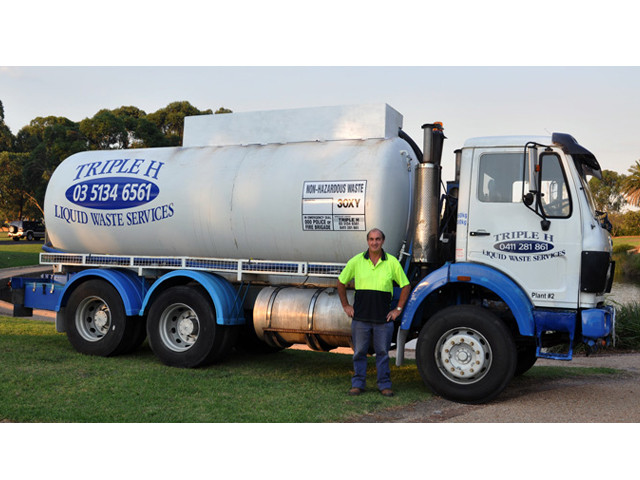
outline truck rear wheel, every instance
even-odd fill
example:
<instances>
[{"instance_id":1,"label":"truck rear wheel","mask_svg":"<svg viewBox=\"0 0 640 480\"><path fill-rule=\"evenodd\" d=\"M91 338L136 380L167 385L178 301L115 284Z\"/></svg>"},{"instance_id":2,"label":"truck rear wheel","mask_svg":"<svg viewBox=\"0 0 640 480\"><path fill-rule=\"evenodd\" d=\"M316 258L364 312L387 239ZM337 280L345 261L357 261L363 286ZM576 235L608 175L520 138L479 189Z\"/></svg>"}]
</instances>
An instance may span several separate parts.
<instances>
[{"instance_id":1,"label":"truck rear wheel","mask_svg":"<svg viewBox=\"0 0 640 480\"><path fill-rule=\"evenodd\" d=\"M142 321L133 317L127 317L122 300L116 289L108 283L102 280L89 280L76 288L72 293L67 304L64 320L68 339L74 348L80 353L99 356L112 356L127 353L134 348L144 326Z\"/></svg>"},{"instance_id":2,"label":"truck rear wheel","mask_svg":"<svg viewBox=\"0 0 640 480\"><path fill-rule=\"evenodd\" d=\"M423 326L417 342L416 355L418 370L425 384L436 393L447 399L464 403L482 403L490 401L502 391L514 376L517 356L515 343L509 330L499 318L489 311L480 307L465 305L460 305L447 308L437 313Z\"/></svg>"},{"instance_id":3,"label":"truck rear wheel","mask_svg":"<svg viewBox=\"0 0 640 480\"><path fill-rule=\"evenodd\" d=\"M185 286L176 286L168 289L157 298L150 308L147 323L147 332L149 343L155 355L166 365L187 368L193 368L207 365L219 360L229 352L236 337L236 328L217 324L215 308L208 294L201 287Z\"/></svg>"}]
</instances>

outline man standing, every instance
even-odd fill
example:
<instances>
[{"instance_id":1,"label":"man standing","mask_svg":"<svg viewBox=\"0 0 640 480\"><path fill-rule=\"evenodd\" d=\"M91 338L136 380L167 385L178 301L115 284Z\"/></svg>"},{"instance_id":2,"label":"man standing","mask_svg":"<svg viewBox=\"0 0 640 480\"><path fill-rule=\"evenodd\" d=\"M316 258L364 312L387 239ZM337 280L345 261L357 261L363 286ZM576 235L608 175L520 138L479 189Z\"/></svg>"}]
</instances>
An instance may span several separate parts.
<instances>
[{"instance_id":1,"label":"man standing","mask_svg":"<svg viewBox=\"0 0 640 480\"><path fill-rule=\"evenodd\" d=\"M338 292L345 313L352 318L352 340L354 348L352 387L349 392L350 395L358 395L365 391L368 348L372 337L376 358L377 386L383 396L393 396L388 353L394 329L394 322L401 314L410 292L409 282L398 260L382 249L385 237L383 232L377 228L370 231L367 235L368 250L351 258L341 273L338 280ZM353 306L349 305L346 293L346 285L355 278L355 297ZM391 311L391 302L393 294L393 281L402 289L397 307Z\"/></svg>"}]
</instances>

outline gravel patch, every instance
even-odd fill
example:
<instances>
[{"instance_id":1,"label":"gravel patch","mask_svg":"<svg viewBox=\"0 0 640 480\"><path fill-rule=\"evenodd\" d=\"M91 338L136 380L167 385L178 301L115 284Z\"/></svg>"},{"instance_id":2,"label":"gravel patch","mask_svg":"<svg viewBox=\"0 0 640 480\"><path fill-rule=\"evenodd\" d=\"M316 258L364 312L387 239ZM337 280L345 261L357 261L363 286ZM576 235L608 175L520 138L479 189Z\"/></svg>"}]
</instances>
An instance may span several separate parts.
<instances>
[{"instance_id":1,"label":"gravel patch","mask_svg":"<svg viewBox=\"0 0 640 480\"><path fill-rule=\"evenodd\" d=\"M640 353L606 354L585 357L579 356L568 362L540 359L534 368L541 366L600 367L618 369L621 373L573 377L558 379L536 378L525 375L514 379L504 392L491 402L483 405L466 405L453 402L438 397L406 407L391 409L376 414L361 416L351 421L359 423L379 422L400 423L638 423L640 419Z\"/></svg>"}]
</instances>

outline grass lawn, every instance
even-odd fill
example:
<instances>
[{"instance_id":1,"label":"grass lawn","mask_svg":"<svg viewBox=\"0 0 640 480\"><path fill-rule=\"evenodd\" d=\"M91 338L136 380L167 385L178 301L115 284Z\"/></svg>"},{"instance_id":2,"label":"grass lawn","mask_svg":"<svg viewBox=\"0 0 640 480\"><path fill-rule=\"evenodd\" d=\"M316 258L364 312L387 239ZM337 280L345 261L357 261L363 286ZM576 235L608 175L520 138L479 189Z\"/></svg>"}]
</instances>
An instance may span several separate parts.
<instances>
[{"instance_id":1,"label":"grass lawn","mask_svg":"<svg viewBox=\"0 0 640 480\"><path fill-rule=\"evenodd\" d=\"M39 255L42 251L43 241L25 241L27 240L14 241L3 232L0 231L0 269L21 266L39 265Z\"/></svg>"},{"instance_id":2,"label":"grass lawn","mask_svg":"<svg viewBox=\"0 0 640 480\"><path fill-rule=\"evenodd\" d=\"M630 245L636 247L640 246L640 236L622 236L620 237L614 237L613 240L614 247L618 245Z\"/></svg>"},{"instance_id":3,"label":"grass lawn","mask_svg":"<svg viewBox=\"0 0 640 480\"><path fill-rule=\"evenodd\" d=\"M421 381L414 361L407 360L402 367L391 366L396 397L382 398L371 381L369 391L358 397L347 396L352 366L350 355L292 350L266 355L234 354L223 363L202 369L182 369L166 367L155 358L146 344L135 354L111 358L84 356L72 349L64 334L57 334L52 323L0 317L0 421L47 423L300 423L341 422L357 416L390 408L397 408L429 399L431 394ZM567 367L536 367L526 374L544 378L604 373L596 369L582 369ZM370 380L374 378L374 359L370 357Z\"/></svg>"},{"instance_id":4,"label":"grass lawn","mask_svg":"<svg viewBox=\"0 0 640 480\"><path fill-rule=\"evenodd\" d=\"M428 399L431 395L420 379L414 362L408 361L401 367L392 366L392 376L397 395L392 398L382 397L374 388L359 397L351 397L346 394L350 386L351 355L289 350L269 355L233 355L223 363L202 369L180 369L166 367L157 360L146 344L135 354L111 358L84 356L72 349L64 334L58 334L51 323L0 317L0 420L19 422L212 422L288 423L341 421L353 416ZM371 358L371 373L376 371Z\"/></svg>"}]
</instances>

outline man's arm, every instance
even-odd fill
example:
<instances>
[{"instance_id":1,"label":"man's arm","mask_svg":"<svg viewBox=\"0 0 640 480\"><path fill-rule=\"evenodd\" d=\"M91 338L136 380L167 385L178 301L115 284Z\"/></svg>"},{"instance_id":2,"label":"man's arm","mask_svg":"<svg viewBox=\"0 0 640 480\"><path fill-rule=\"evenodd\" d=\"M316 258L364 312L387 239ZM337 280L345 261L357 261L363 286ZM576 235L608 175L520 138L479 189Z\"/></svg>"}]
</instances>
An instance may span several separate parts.
<instances>
[{"instance_id":1,"label":"man's arm","mask_svg":"<svg viewBox=\"0 0 640 480\"><path fill-rule=\"evenodd\" d=\"M354 314L354 308L348 302L346 291L346 286L342 283L339 280L337 286L338 293L343 309L348 316L352 318Z\"/></svg>"},{"instance_id":2,"label":"man's arm","mask_svg":"<svg viewBox=\"0 0 640 480\"><path fill-rule=\"evenodd\" d=\"M411 288L410 285L407 285L402 288L399 300L396 308L389 312L387 316L387 321L394 321L401 315L410 293ZM400 310L396 309L400 307Z\"/></svg>"}]
</instances>

